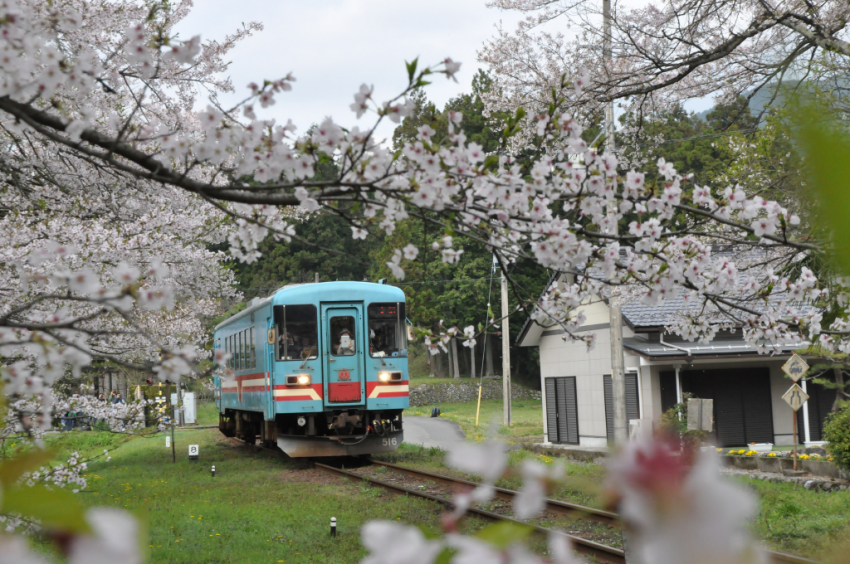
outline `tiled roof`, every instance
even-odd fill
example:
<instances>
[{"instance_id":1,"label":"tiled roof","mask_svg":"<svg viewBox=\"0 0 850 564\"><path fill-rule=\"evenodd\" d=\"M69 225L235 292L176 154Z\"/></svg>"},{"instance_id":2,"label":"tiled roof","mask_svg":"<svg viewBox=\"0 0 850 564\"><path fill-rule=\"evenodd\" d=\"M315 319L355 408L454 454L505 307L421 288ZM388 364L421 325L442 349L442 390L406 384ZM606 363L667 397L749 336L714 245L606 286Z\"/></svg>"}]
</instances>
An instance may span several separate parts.
<instances>
[{"instance_id":1,"label":"tiled roof","mask_svg":"<svg viewBox=\"0 0 850 564\"><path fill-rule=\"evenodd\" d=\"M639 300L622 306L622 313L628 324L632 327L659 327L663 326L670 321L675 314L681 312L686 309L683 297L676 297L676 298L664 300L661 304L651 306L642 304Z\"/></svg>"}]
</instances>

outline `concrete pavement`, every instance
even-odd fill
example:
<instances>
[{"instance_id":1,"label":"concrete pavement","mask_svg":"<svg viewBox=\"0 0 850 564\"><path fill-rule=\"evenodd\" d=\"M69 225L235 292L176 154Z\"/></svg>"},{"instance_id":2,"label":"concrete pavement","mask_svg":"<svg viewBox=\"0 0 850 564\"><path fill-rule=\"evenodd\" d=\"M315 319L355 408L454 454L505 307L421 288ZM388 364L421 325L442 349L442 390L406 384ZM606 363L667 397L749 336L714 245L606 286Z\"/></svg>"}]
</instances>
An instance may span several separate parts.
<instances>
[{"instance_id":1,"label":"concrete pavement","mask_svg":"<svg viewBox=\"0 0 850 564\"><path fill-rule=\"evenodd\" d=\"M458 424L444 419L416 416L406 416L404 420L404 443L415 444L430 448L438 448L446 450L455 445L463 443L465 439L465 435Z\"/></svg>"}]
</instances>

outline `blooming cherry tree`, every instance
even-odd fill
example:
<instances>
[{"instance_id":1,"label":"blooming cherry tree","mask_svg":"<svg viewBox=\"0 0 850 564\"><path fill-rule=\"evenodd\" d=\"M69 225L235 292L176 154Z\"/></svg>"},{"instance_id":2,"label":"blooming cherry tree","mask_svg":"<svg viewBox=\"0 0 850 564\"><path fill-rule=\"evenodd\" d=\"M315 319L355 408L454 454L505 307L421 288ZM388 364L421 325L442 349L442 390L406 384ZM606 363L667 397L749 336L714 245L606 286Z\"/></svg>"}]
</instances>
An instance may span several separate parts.
<instances>
[{"instance_id":1,"label":"blooming cherry tree","mask_svg":"<svg viewBox=\"0 0 850 564\"><path fill-rule=\"evenodd\" d=\"M491 248L503 273L518 259L530 259L557 274L543 296L528 296L508 277L523 309L540 325L562 327L568 337L593 343L593 336L581 332L581 306L618 285L629 298L653 304L682 295L686 305L668 328L688 339L710 340L722 328L741 327L747 340L766 353L803 336L835 351L850 352L846 290L829 291L807 266L806 258L826 251L821 242L800 235L793 211L736 186L707 186L661 158L651 170L631 170L613 154L589 148L580 119L572 110L584 96L603 97L599 86L612 80L603 67L574 65L528 109L512 111L505 125L502 149L491 155L466 140L459 111L450 116L449 140L441 146L428 126L396 153L374 136L383 119L396 123L413 111L412 93L438 74L453 80L461 64L448 58L429 68L407 63L408 84L400 94L384 99L366 84L354 96L352 121L369 117L368 125L349 125L328 119L300 137L294 124L262 119L262 111L294 87L294 76L274 77L249 84L243 103L223 108L216 95L233 87L219 75L226 69L223 57L236 41L260 28L252 23L221 42L173 38L173 25L188 12L190 3L160 3L6 0L0 3L0 134L7 149L1 162L6 214L0 220L5 238L0 346L7 361L0 369L4 390L20 399L39 397L41 409L28 417L42 429L50 424L50 385L67 370L77 375L95 356L174 380L191 373L201 355L199 315L214 312L217 298L229 295L232 279L208 244L228 241L231 256L249 262L259 257L258 244L269 236L283 241L297 237L297 221L323 209L350 225L354 240L393 232L398 222L416 216L437 232L428 244L448 264L463 260L463 250L455 248L455 236L462 235ZM404 559L412 554L404 546L382 547L378 538L405 538L425 560L444 545L457 549L459 561L535 561L520 545L499 550L451 531L444 544L432 545L413 532L401 534L384 523L366 531L374 562ZM485 485L457 501L454 523L471 503L486 500L507 459L494 448L481 445L479 451L451 456L452 465L483 474ZM133 562L136 555L110 545L103 527L132 528L93 512L75 532L89 540L68 545L72 562L79 546ZM532 515L557 471L527 465L522 472L530 482L516 502L518 514ZM687 563L691 555L662 531L641 537L647 554ZM398 280L423 248L412 245L396 250L387 265ZM691 496L689 477L681 477L682 515L702 512L705 499ZM462 331L450 324L424 340L434 350ZM331 158L339 171L334 178L317 180L316 164ZM641 496L658 496L644 479L622 481ZM701 534L699 516L677 522L681 534ZM655 516L659 508L649 503L643 525L674 526ZM569 561L561 541L554 540L551 551L559 563ZM747 515L746 507L729 516L731 527ZM788 18L772 26L795 34ZM728 556L736 559L747 543L742 539ZM200 85L210 92L208 104L199 102ZM701 470L688 475L698 482L707 479ZM814 39L840 48L834 37ZM213 360L223 367L227 358L217 352ZM470 344L477 332L463 331ZM726 514L705 509L711 518ZM820 324L829 308L831 322ZM633 499L624 488L623 504Z\"/></svg>"}]
</instances>

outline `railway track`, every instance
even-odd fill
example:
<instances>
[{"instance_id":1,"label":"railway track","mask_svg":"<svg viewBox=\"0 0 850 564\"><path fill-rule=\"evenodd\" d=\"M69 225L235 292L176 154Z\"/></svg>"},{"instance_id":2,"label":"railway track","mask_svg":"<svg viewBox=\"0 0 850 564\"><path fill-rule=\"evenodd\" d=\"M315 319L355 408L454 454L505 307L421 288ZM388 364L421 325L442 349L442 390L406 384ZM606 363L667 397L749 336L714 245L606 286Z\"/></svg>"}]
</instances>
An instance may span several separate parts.
<instances>
[{"instance_id":1,"label":"railway track","mask_svg":"<svg viewBox=\"0 0 850 564\"><path fill-rule=\"evenodd\" d=\"M468 509L467 513L492 521L509 521L531 528L534 533L547 536L551 533L563 534L570 539L577 553L593 556L596 562L615 564L624 564L625 558L623 550L580 537L517 520L505 515L473 507ZM378 479L360 473L311 460L311 465L316 469L339 476L367 482L396 494L414 496L431 500L453 509L451 500L416 489ZM557 500L547 499L545 511L557 515L590 520L613 527L619 527L619 516L615 513L582 506ZM366 459L371 466L382 468L425 482L433 482L456 488L469 488L476 487L481 484L461 479L371 459ZM777 564L820 564L813 560L767 550L771 562ZM290 459L282 452L275 449L249 444L234 438L229 438L236 444L264 451L285 459ZM495 488L495 498L509 502L517 495L517 491L501 488Z\"/></svg>"}]
</instances>

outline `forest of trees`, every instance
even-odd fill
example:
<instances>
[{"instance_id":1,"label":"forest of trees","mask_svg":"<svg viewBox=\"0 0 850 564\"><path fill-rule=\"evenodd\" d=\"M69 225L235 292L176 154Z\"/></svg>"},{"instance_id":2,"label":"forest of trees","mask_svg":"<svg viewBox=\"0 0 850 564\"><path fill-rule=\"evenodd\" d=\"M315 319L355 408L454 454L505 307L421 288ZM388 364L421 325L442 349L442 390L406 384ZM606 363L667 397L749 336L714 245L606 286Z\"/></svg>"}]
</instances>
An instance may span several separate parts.
<instances>
[{"instance_id":1,"label":"forest of trees","mask_svg":"<svg viewBox=\"0 0 850 564\"><path fill-rule=\"evenodd\" d=\"M321 242L321 247L297 239L287 243L267 238L261 245L262 257L253 264L233 263L232 267L244 300L271 294L283 285L312 282L317 273L321 281L384 281L404 289L408 302L408 317L415 326L434 329L443 321L462 327L485 325L490 301L490 313L499 318L501 296L498 275L493 274L492 256L483 243L456 235L453 247L465 251L458 264L445 264L439 252L430 250L430 244L449 234L416 217L405 220L388 236L374 224L365 242L352 240L350 225L336 215L320 212L298 226L298 233L304 240ZM679 170L691 172L703 183L724 182L740 157L733 144L769 135L760 128L760 120L751 113L743 97L731 104L717 106L702 117L679 106L661 115L643 115L639 124L626 115L619 117L623 130L636 132L617 141L622 154L636 160L653 160L662 155ZM471 91L448 101L442 110L435 107L421 89L414 94L416 110L395 129L392 140L395 151L415 140L419 127L427 125L434 129L437 143L448 136L448 111L463 112L461 128L469 140L481 145L488 154L500 150L500 132L489 127L495 116L486 117L481 95L492 86L489 77L481 70L472 80ZM417 377L427 370L435 376L454 376L450 354L457 350L460 375L501 373L501 337L497 329L476 343L474 371L470 350L454 342L449 354L438 354L427 367L419 361ZM527 386L539 388L539 356L536 348L520 348L514 343L527 316L521 310L511 315L512 377ZM527 295L540 295L552 273L530 261L513 265L511 274ZM424 250L407 270L404 282L395 281L386 265L394 251L412 243ZM767 160L791 149L785 144L772 144L761 155ZM586 139L604 147L598 123L585 132ZM517 309L517 296L509 295L511 310ZM767 162L758 165L775 171L775 163ZM333 162L323 164L333 174Z\"/></svg>"}]
</instances>

